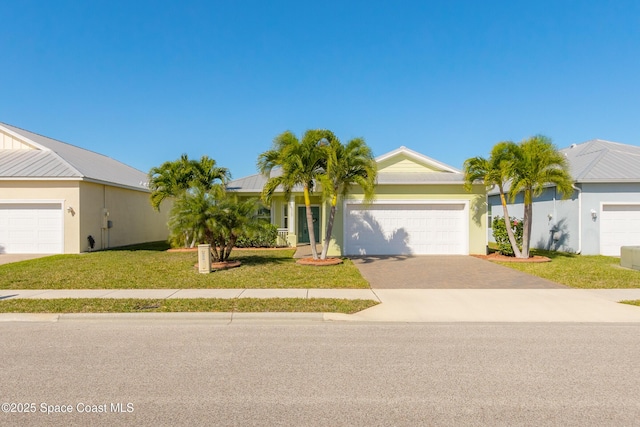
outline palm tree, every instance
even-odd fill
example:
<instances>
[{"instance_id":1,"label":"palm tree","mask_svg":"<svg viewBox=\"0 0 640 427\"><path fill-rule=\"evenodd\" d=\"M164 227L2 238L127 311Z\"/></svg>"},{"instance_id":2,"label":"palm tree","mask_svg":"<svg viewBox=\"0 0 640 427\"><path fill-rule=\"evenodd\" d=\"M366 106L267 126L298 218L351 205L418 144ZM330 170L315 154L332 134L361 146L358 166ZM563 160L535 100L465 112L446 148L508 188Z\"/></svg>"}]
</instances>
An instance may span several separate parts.
<instances>
[{"instance_id":1,"label":"palm tree","mask_svg":"<svg viewBox=\"0 0 640 427\"><path fill-rule=\"evenodd\" d=\"M159 167L152 168L149 173L151 194L151 202L153 207L158 211L162 201L169 197L179 197L183 192L191 190L195 187L201 187L206 191L216 188L218 192L230 178L230 174L227 168L219 167L216 166L216 161L205 155L199 160L190 160L186 154L182 154L178 160L165 162Z\"/></svg>"},{"instance_id":2,"label":"palm tree","mask_svg":"<svg viewBox=\"0 0 640 427\"><path fill-rule=\"evenodd\" d=\"M177 199L173 206L169 222L172 242L180 242L186 238L192 238L194 242L210 244L213 262L226 262L238 238L242 234L250 235L261 227L263 223L257 216L258 208L258 199L239 200L237 195L228 193L222 194L217 193L215 189L207 190L196 186L192 191L183 192Z\"/></svg>"},{"instance_id":3,"label":"palm tree","mask_svg":"<svg viewBox=\"0 0 640 427\"><path fill-rule=\"evenodd\" d=\"M506 201L504 186L509 179L512 168L513 158L515 152L519 147L511 141L504 141L496 144L492 149L489 158L477 157L467 159L464 163L464 172L465 188L470 191L474 182L482 179L488 190L494 186L498 188L504 216L504 221L510 244L516 257L520 258L522 255L517 243L513 232Z\"/></svg>"},{"instance_id":4,"label":"palm tree","mask_svg":"<svg viewBox=\"0 0 640 427\"><path fill-rule=\"evenodd\" d=\"M192 163L186 154L182 154L179 160L164 162L161 166L152 168L149 173L149 187L151 191L151 203L154 209L159 211L162 201L169 197L177 197L183 192L190 188L192 179Z\"/></svg>"},{"instance_id":5,"label":"palm tree","mask_svg":"<svg viewBox=\"0 0 640 427\"><path fill-rule=\"evenodd\" d=\"M227 193L224 198L218 201L208 224L217 240L212 243L212 248L216 245L219 249L219 254L214 254L214 259L220 261L227 261L238 239L242 235L246 235L250 236L261 229L265 223L258 217L258 210L259 204L258 200L254 198L246 199L240 199L234 194Z\"/></svg>"},{"instance_id":6,"label":"palm tree","mask_svg":"<svg viewBox=\"0 0 640 427\"><path fill-rule=\"evenodd\" d=\"M554 185L559 193L565 198L569 197L573 192L573 180L570 174L566 159L556 148L548 137L538 135L524 140L515 147L511 147L512 153L512 161L508 172L511 179L510 197L513 201L518 193L523 192L524 198L523 244L521 257L528 258L530 245L532 221L532 206L533 198L539 196L543 191L545 186Z\"/></svg>"},{"instance_id":7,"label":"palm tree","mask_svg":"<svg viewBox=\"0 0 640 427\"><path fill-rule=\"evenodd\" d=\"M262 174L270 177L262 190L262 198L266 203L270 203L273 194L278 187L282 187L286 199L290 196L292 189L298 185L302 186L303 190L307 222L313 259L318 259L315 241L310 195L315 181L324 171L326 163L324 156L324 152L318 143L324 138L328 140L335 138L332 132L324 130L308 130L300 141L291 131L286 131L275 138L271 149L261 154L258 159L258 168ZM274 168L280 168L281 175L271 177L271 173Z\"/></svg>"},{"instance_id":8,"label":"palm tree","mask_svg":"<svg viewBox=\"0 0 640 427\"><path fill-rule=\"evenodd\" d=\"M345 197L352 185L357 184L363 189L365 202L371 202L374 198L377 173L377 166L371 150L362 138L351 139L345 146L337 138L327 139L328 144L323 147L327 159L325 173L319 176L325 198L330 199L331 208L322 251L320 258L326 259L332 233L338 196Z\"/></svg>"},{"instance_id":9,"label":"palm tree","mask_svg":"<svg viewBox=\"0 0 640 427\"><path fill-rule=\"evenodd\" d=\"M229 170L223 167L218 167L215 160L204 154L199 161L193 160L191 162L191 185L193 186L197 185L208 190L219 184L226 184L231 177Z\"/></svg>"}]
</instances>

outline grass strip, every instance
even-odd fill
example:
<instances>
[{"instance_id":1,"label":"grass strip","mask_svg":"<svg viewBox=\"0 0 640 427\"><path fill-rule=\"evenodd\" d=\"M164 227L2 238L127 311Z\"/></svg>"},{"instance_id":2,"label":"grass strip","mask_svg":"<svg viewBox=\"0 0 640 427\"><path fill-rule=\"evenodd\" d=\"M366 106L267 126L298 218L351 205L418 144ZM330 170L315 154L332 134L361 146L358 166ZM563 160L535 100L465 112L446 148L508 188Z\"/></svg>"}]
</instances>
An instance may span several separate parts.
<instances>
[{"instance_id":1,"label":"grass strip","mask_svg":"<svg viewBox=\"0 0 640 427\"><path fill-rule=\"evenodd\" d=\"M631 305L640 306L640 300L623 300L625 301L620 301L620 303L627 304Z\"/></svg>"},{"instance_id":2,"label":"grass strip","mask_svg":"<svg viewBox=\"0 0 640 427\"><path fill-rule=\"evenodd\" d=\"M640 288L640 271L621 268L620 259L615 257L601 256L589 256L542 250L533 250L532 254L545 256L551 259L551 262L541 263L498 263L504 266L574 288L592 289Z\"/></svg>"},{"instance_id":3,"label":"grass strip","mask_svg":"<svg viewBox=\"0 0 640 427\"><path fill-rule=\"evenodd\" d=\"M299 298L244 298L230 299L208 298L180 299L119 299L97 298L63 298L61 299L12 299L0 300L0 313L124 313L147 312L328 312L350 314L375 306L379 303L372 300L361 300L318 298L303 299Z\"/></svg>"}]
</instances>

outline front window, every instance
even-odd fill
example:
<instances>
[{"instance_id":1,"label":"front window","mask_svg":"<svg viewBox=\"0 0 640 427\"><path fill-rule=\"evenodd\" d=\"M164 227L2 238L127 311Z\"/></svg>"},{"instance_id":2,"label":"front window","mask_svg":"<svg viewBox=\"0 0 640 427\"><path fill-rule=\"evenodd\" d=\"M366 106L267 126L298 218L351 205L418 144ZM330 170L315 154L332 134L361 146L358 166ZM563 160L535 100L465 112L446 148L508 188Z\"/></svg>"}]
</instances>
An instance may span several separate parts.
<instances>
[{"instance_id":1,"label":"front window","mask_svg":"<svg viewBox=\"0 0 640 427\"><path fill-rule=\"evenodd\" d=\"M286 204L284 205L283 216L283 228L288 228L288 205Z\"/></svg>"},{"instance_id":2,"label":"front window","mask_svg":"<svg viewBox=\"0 0 640 427\"><path fill-rule=\"evenodd\" d=\"M271 213L270 208L266 207L260 207L257 214L258 218L264 220L268 222L270 222L271 217Z\"/></svg>"}]
</instances>

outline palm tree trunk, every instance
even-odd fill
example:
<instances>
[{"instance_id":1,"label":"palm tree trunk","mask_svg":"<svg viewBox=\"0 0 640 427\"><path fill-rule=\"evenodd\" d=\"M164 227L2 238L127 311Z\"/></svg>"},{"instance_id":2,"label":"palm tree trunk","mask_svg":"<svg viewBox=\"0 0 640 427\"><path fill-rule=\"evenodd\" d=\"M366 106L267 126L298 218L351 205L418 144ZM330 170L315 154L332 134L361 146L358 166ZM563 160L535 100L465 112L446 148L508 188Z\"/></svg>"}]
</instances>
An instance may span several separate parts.
<instances>
[{"instance_id":1,"label":"palm tree trunk","mask_svg":"<svg viewBox=\"0 0 640 427\"><path fill-rule=\"evenodd\" d=\"M313 225L313 221L309 191L308 185L304 185L304 194L306 213L310 244L311 246L312 256L315 261L318 257L315 239L315 234Z\"/></svg>"},{"instance_id":2,"label":"palm tree trunk","mask_svg":"<svg viewBox=\"0 0 640 427\"><path fill-rule=\"evenodd\" d=\"M522 258L529 258L530 254L529 252L532 224L532 199L531 190L525 190L524 199L523 238Z\"/></svg>"},{"instance_id":3,"label":"palm tree trunk","mask_svg":"<svg viewBox=\"0 0 640 427\"><path fill-rule=\"evenodd\" d=\"M513 232L511 223L510 218L508 212L506 201L503 189L500 187L499 189L501 202L503 209L504 220L507 234L514 253L515 257L522 258L522 254L519 249Z\"/></svg>"},{"instance_id":4,"label":"palm tree trunk","mask_svg":"<svg viewBox=\"0 0 640 427\"><path fill-rule=\"evenodd\" d=\"M325 238L323 245L323 249L320 258L324 260L326 259L331 237L334 220L335 216L337 201L337 194L332 197L331 205L330 214L328 222L327 227Z\"/></svg>"}]
</instances>

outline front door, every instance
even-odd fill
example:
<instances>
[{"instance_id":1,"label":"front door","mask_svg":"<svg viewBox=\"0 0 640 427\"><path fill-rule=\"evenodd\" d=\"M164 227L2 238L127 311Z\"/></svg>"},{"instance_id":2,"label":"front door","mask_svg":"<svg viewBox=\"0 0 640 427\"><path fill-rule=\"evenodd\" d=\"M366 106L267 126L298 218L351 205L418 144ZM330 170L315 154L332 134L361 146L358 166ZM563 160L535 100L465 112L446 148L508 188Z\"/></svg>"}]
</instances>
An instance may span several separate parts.
<instances>
[{"instance_id":1,"label":"front door","mask_svg":"<svg viewBox=\"0 0 640 427\"><path fill-rule=\"evenodd\" d=\"M299 238L298 239L298 243L310 243L309 231L307 222L306 211L306 206L298 206L298 216L297 214L298 222L297 220ZM320 225L319 216L320 208L317 206L312 206L311 209L313 221L313 227L315 238L317 244L320 240L320 230L319 223Z\"/></svg>"}]
</instances>

